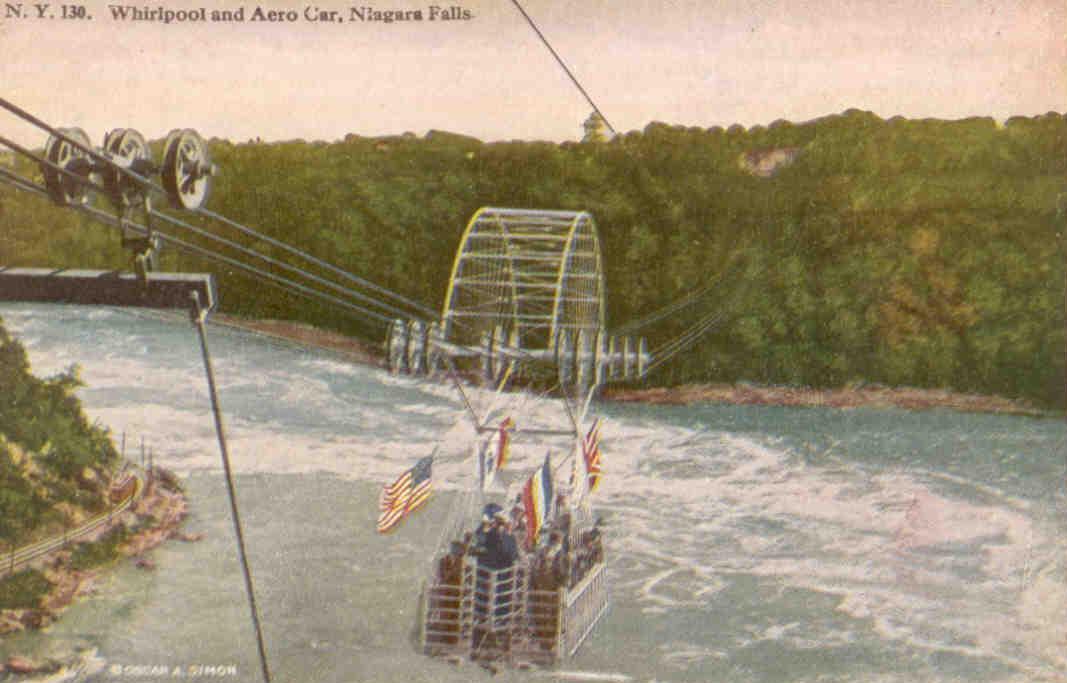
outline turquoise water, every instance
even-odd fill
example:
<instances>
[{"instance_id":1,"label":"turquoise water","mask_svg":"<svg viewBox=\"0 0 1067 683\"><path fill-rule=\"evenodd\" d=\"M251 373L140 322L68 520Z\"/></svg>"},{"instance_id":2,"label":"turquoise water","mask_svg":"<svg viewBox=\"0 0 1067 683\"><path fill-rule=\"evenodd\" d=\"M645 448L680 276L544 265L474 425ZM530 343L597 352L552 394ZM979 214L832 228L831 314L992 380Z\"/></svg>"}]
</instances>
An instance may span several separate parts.
<instances>
[{"instance_id":1,"label":"turquoise water","mask_svg":"<svg viewBox=\"0 0 1067 683\"><path fill-rule=\"evenodd\" d=\"M1059 420L878 409L833 410L736 406L664 407L601 404L605 477L593 500L606 522L613 608L575 660L565 665L562 680L709 681L1067 681L1064 497L1066 428ZM488 672L422 658L413 647L417 589L468 474L471 430L448 386L404 379L231 330L212 328L210 335L271 667L277 681L395 681L542 680L547 672ZM35 370L48 374L77 361L89 386L81 392L89 413L134 444L144 434L157 460L186 476L193 511L186 528L206 534L201 543L169 543L154 552L154 573L122 565L47 633L15 636L0 643L0 651L58 652L89 648L90 671L74 680L172 681L175 667L187 678L256 681L259 675L197 343L187 320L103 309L4 306L0 317L28 347ZM387 538L374 533L378 488L435 446L442 447L435 466L436 493L425 509ZM497 410L514 412L521 426L557 426L566 419L557 402L523 395L497 401ZM550 443L517 443L503 483L514 484L539 463ZM494 397L476 393L478 409L488 409Z\"/></svg>"}]
</instances>

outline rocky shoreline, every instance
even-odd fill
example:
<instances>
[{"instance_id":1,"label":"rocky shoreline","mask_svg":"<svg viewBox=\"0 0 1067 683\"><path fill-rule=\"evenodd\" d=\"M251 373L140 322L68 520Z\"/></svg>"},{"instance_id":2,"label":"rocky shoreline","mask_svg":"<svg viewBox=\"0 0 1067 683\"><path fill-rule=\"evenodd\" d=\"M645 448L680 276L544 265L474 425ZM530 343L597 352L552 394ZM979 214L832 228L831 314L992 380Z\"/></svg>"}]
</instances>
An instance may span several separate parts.
<instances>
[{"instance_id":1,"label":"rocky shoreline","mask_svg":"<svg viewBox=\"0 0 1067 683\"><path fill-rule=\"evenodd\" d=\"M248 319L222 314L215 314L209 319L215 324L243 330L267 337L304 346L309 346L337 353L353 361L378 367L385 367L385 361L381 349L340 333L293 321L268 319L264 320Z\"/></svg>"},{"instance_id":2,"label":"rocky shoreline","mask_svg":"<svg viewBox=\"0 0 1067 683\"><path fill-rule=\"evenodd\" d=\"M181 532L180 527L188 513L187 500L177 477L168 470L156 467L140 500L132 507L116 517L112 529L122 525L134 531L116 548L119 554L117 562L132 561L141 569L150 570L156 565L144 554L167 540L198 541L201 537ZM53 585L37 607L0 610L0 637L20 631L46 629L79 597L94 594L96 578L115 564L111 562L88 569L76 569L72 562L75 545L41 558L32 565ZM11 655L0 663L0 678L6 674L24 675L56 672L68 664L54 660L39 661L22 655ZM87 542L97 541L109 531L102 529L83 540Z\"/></svg>"},{"instance_id":3,"label":"rocky shoreline","mask_svg":"<svg viewBox=\"0 0 1067 683\"><path fill-rule=\"evenodd\" d=\"M602 397L609 401L643 403L659 405L688 405L698 403L723 403L727 404L805 407L826 407L844 409L863 407L890 407L911 410L923 410L942 408L960 411L1035 416L1048 416L1050 411L1040 409L1025 401L993 396L966 394L940 389L930 389L868 385L832 389L762 386L743 384L693 384L667 388L621 389L608 388Z\"/></svg>"}]
</instances>

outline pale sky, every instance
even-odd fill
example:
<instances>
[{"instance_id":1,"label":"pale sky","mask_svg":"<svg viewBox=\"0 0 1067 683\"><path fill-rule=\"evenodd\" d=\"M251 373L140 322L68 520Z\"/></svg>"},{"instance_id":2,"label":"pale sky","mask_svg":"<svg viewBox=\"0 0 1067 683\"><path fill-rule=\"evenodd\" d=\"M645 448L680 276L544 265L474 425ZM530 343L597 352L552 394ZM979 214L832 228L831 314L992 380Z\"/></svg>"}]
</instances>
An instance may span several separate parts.
<instances>
[{"instance_id":1,"label":"pale sky","mask_svg":"<svg viewBox=\"0 0 1067 683\"><path fill-rule=\"evenodd\" d=\"M89 20L61 20L58 4L50 8L56 19L0 18L0 94L54 124L81 126L98 145L107 129L129 126L155 139L175 127L194 127L207 137L336 140L348 133L379 135L440 128L484 139L577 139L590 108L509 0L454 2L474 14L470 21L428 21L428 5L406 0L349 5L327 0L314 4L220 0L163 0L165 8L246 9L244 23L113 21L107 2L88 0ZM767 124L777 119L802 121L854 107L883 116L955 118L977 115L999 118L1067 110L1067 3L1062 0L859 0L835 3L803 0L526 0L523 4L616 128L626 132L656 121L695 126ZM349 22L351 7L423 11L423 22ZM42 145L43 136L0 111L0 133L29 144ZM280 24L247 21L255 7L297 10L300 21ZM345 23L310 23L302 18L306 7L340 9ZM141 8L160 8L159 0L132 4ZM37 14L30 3L22 2L28 18Z\"/></svg>"}]
</instances>

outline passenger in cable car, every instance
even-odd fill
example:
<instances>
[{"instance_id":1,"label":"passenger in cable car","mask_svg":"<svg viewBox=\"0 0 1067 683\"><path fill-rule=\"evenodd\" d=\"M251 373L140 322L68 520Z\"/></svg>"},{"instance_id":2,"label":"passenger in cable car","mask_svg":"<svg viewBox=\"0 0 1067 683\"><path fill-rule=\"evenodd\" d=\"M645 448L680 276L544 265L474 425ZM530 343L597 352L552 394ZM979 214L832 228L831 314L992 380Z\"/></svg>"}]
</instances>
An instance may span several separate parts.
<instances>
[{"instance_id":1,"label":"passenger in cable car","mask_svg":"<svg viewBox=\"0 0 1067 683\"><path fill-rule=\"evenodd\" d=\"M510 647L509 619L514 601L515 579L514 572L507 576L498 574L494 592L490 591L490 574L481 570L499 571L514 568L518 555L518 546L514 536L509 529L507 516L499 505L490 502L483 510L483 521L475 536L475 545L471 553L477 557L479 569L476 580L474 608L475 625L472 636L472 657L485 657L497 652L507 652ZM491 614L488 608L489 599L495 606Z\"/></svg>"},{"instance_id":2,"label":"passenger in cable car","mask_svg":"<svg viewBox=\"0 0 1067 683\"><path fill-rule=\"evenodd\" d=\"M435 630L445 632L440 638L441 643L455 645L458 641L459 619L458 611L460 607L464 545L455 540L451 545L449 554L442 557L438 564L436 587L438 591L432 599L431 609L437 609L438 619L429 625Z\"/></svg>"},{"instance_id":3,"label":"passenger in cable car","mask_svg":"<svg viewBox=\"0 0 1067 683\"><path fill-rule=\"evenodd\" d=\"M513 565L518 557L518 546L514 535L510 530L507 517L500 506L494 503L490 503L483 509L483 521L476 534L472 554L478 557L479 566L495 570L504 569Z\"/></svg>"}]
</instances>

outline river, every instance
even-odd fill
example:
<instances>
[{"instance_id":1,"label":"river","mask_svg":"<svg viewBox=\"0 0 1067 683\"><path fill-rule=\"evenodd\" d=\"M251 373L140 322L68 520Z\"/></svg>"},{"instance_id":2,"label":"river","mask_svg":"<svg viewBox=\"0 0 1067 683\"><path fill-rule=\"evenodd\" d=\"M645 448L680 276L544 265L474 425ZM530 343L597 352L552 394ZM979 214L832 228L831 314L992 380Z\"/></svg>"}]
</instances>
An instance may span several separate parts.
<instances>
[{"instance_id":1,"label":"river","mask_svg":"<svg viewBox=\"0 0 1067 683\"><path fill-rule=\"evenodd\" d=\"M471 429L455 392L442 383L397 377L326 354L213 325L209 333L270 665L276 681L342 682L603 680L666 681L1067 681L1065 425L1057 419L903 410L596 404L593 410L603 417L604 482L592 499L604 521L613 603L605 619L563 672L499 672L419 656L413 641L418 586L428 571L427 556L440 542L442 523L468 481ZM127 449L136 459L142 435L157 462L177 471L186 481L192 511L185 530L206 536L198 543L170 542L153 552L155 572L124 564L101 579L95 595L76 604L46 633L19 634L0 641L0 657L16 651L45 657L80 650L87 667L68 681L259 680L259 668L237 556L197 338L186 317L101 308L3 305L0 317L27 348L35 373L48 375L77 362L87 386L79 391L89 417L126 436ZM375 533L378 489L438 445L431 502L389 536ZM524 394L497 403L522 425L557 426L566 420L558 401ZM542 461L547 445L516 443L504 479L516 482ZM485 409L495 398L476 391L474 401Z\"/></svg>"}]
</instances>

